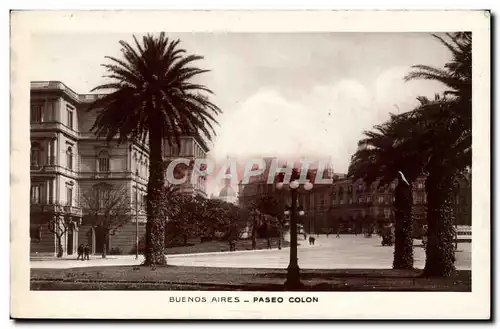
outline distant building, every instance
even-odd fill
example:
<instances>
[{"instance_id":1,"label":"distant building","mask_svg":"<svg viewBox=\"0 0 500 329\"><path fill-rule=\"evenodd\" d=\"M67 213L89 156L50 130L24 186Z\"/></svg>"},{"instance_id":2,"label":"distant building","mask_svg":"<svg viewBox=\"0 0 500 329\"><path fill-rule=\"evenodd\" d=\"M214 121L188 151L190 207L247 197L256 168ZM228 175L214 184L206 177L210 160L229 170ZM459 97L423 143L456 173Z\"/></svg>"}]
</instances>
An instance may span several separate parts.
<instances>
[{"instance_id":1,"label":"distant building","mask_svg":"<svg viewBox=\"0 0 500 329\"><path fill-rule=\"evenodd\" d=\"M355 181L347 178L345 174L334 174L331 169L324 172L324 178L333 178L332 184L315 184L312 190L306 192L303 188L298 188L298 206L304 210L305 214L298 219L306 232L317 233L335 232L348 233L359 233L371 231L375 233L385 227L393 225L395 221L393 204L394 200L394 191L398 182L394 181L385 188L378 187L377 181L368 188L361 180ZM267 185L267 178L268 172L264 172L261 176L253 177L248 184L239 183L239 201L242 206L248 205L266 195L279 195L274 183ZM454 199L454 213L457 225L471 225L471 191L470 180L461 180ZM425 179L421 177L415 181L413 188L413 199L414 205L412 209L414 221L414 234L419 234L420 229L426 222L426 202ZM311 181L315 182L316 170L309 170ZM290 193L285 193L286 204L291 205Z\"/></svg>"},{"instance_id":2,"label":"distant building","mask_svg":"<svg viewBox=\"0 0 500 329\"><path fill-rule=\"evenodd\" d=\"M185 177L186 179L184 183L180 185L180 193L193 196L200 195L207 198L206 187L206 176L198 176L200 177L193 176L194 172L194 168L193 166L196 159L205 159L209 150L208 147L204 141L193 136L180 136L180 147L175 144L171 146L165 142L164 145L164 154L166 169L172 160L179 158L185 158L191 161L189 165L181 164L176 164L176 172L180 174L180 177L175 177L178 178ZM168 181L166 178L166 182L168 185Z\"/></svg>"},{"instance_id":3,"label":"distant building","mask_svg":"<svg viewBox=\"0 0 500 329\"><path fill-rule=\"evenodd\" d=\"M236 204L238 203L238 196L231 185L231 178L225 178L224 181L224 187L221 189L217 198L221 200L229 203Z\"/></svg>"}]
</instances>

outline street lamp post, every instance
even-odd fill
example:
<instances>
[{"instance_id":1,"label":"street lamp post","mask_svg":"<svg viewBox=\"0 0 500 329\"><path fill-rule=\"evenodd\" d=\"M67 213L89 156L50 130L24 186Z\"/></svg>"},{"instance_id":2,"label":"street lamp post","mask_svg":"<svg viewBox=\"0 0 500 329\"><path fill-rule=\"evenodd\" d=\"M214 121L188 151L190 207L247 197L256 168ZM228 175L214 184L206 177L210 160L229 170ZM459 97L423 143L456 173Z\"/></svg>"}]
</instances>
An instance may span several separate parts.
<instances>
[{"instance_id":1,"label":"street lamp post","mask_svg":"<svg viewBox=\"0 0 500 329\"><path fill-rule=\"evenodd\" d=\"M253 209L252 212L252 218L253 222L252 227L252 250L255 250L256 248L256 232L257 220L257 216L259 213L260 212L256 209Z\"/></svg>"},{"instance_id":2,"label":"street lamp post","mask_svg":"<svg viewBox=\"0 0 500 329\"><path fill-rule=\"evenodd\" d=\"M138 215L138 192L136 188L135 199L135 206L136 232L136 252L135 259L138 259L139 247L139 234Z\"/></svg>"},{"instance_id":3,"label":"street lamp post","mask_svg":"<svg viewBox=\"0 0 500 329\"><path fill-rule=\"evenodd\" d=\"M287 269L287 278L285 283L285 287L289 289L294 289L299 288L303 285L300 280L300 270L298 264L297 241L297 198L299 183L297 180L292 180L289 185L291 193L290 225L290 256L289 265ZM304 189L309 190L313 188L313 184L308 181L308 182L304 184ZM284 184L280 182L275 186L279 189L283 188Z\"/></svg>"}]
</instances>

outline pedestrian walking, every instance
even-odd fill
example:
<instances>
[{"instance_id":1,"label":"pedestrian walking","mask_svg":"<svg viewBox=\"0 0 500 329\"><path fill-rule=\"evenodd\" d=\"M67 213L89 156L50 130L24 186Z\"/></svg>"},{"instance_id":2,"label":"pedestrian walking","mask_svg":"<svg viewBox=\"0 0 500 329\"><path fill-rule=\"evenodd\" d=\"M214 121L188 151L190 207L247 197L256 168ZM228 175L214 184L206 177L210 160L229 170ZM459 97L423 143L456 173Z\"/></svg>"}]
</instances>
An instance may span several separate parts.
<instances>
[{"instance_id":1,"label":"pedestrian walking","mask_svg":"<svg viewBox=\"0 0 500 329\"><path fill-rule=\"evenodd\" d=\"M85 244L84 250L84 254L85 260L90 260L90 256L89 258L90 253L90 249L88 243L86 246Z\"/></svg>"},{"instance_id":2,"label":"pedestrian walking","mask_svg":"<svg viewBox=\"0 0 500 329\"><path fill-rule=\"evenodd\" d=\"M84 245L82 244L80 244L77 249L77 260L80 260L80 258L83 262L84 258Z\"/></svg>"},{"instance_id":3,"label":"pedestrian walking","mask_svg":"<svg viewBox=\"0 0 500 329\"><path fill-rule=\"evenodd\" d=\"M341 231L337 230L336 238L340 238L340 232Z\"/></svg>"},{"instance_id":4,"label":"pedestrian walking","mask_svg":"<svg viewBox=\"0 0 500 329\"><path fill-rule=\"evenodd\" d=\"M311 237L312 241L312 245L315 245L315 238L313 237Z\"/></svg>"}]
</instances>

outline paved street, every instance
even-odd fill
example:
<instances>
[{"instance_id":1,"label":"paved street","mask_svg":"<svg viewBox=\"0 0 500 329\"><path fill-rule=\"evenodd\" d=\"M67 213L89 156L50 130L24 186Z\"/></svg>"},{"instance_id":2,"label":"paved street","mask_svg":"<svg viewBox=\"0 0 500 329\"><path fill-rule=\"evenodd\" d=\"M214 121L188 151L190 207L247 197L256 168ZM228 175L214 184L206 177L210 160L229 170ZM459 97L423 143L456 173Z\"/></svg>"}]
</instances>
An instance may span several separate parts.
<instances>
[{"instance_id":1,"label":"paved street","mask_svg":"<svg viewBox=\"0 0 500 329\"><path fill-rule=\"evenodd\" d=\"M393 247L381 247L380 238L376 236L367 239L363 236L343 235L337 239L334 235L327 236L321 235L316 240L315 246L309 246L306 241L300 240L301 245L298 254L300 267L311 269L360 268L392 268ZM168 255L168 261L169 265L188 266L227 267L271 268L286 268L289 261L289 247L281 250L274 249L270 250L246 251L181 255ZM143 260L141 255L137 261L133 255L125 255L123 256L110 256L106 259L96 257L88 261L78 261L73 259L55 260L45 260L31 261L31 268L62 268L96 266L129 265L137 265ZM457 269L471 269L471 243L461 243L456 254L457 260ZM423 268L425 260L425 250L417 245L414 250L416 268Z\"/></svg>"}]
</instances>

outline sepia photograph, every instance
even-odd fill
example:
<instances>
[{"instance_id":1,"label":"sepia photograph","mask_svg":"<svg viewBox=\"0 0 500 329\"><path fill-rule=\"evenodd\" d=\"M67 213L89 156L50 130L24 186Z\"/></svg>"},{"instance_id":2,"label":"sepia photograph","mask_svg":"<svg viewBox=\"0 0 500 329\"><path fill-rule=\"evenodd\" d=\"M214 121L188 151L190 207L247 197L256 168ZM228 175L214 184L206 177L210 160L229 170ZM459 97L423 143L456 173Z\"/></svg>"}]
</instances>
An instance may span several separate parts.
<instances>
[{"instance_id":1,"label":"sepia photograph","mask_svg":"<svg viewBox=\"0 0 500 329\"><path fill-rule=\"evenodd\" d=\"M489 314L490 245L489 181L489 103L476 103L476 55L489 60L489 16L481 12L469 12L479 23L479 33L466 24L461 28L412 29L302 30L172 30L139 26L118 31L74 29L87 13L38 12L41 27L46 15L67 23L70 28L29 28L28 53L18 56L31 61L18 80L24 99L13 134L24 129L15 149L29 165L23 163L16 172L19 196L12 208L23 208L22 216L11 217L11 225L22 227L20 249L10 249L26 275L16 277L26 294L48 294L62 298L81 291L105 293L164 292L163 303L194 308L231 306L245 313L245 307L252 305L248 318L273 318L263 313L267 307L320 307L333 292L356 299L355 293L405 297L397 293L426 292L463 293L462 300L481 290L482 314ZM34 14L15 13L20 29ZM472 196L473 183L482 185L481 192ZM489 79L481 88L489 100ZM473 142L488 140L488 145L472 146ZM257 17L241 21L256 25ZM480 287L473 278L486 278ZM486 152L487 158L474 158Z\"/></svg>"}]
</instances>

